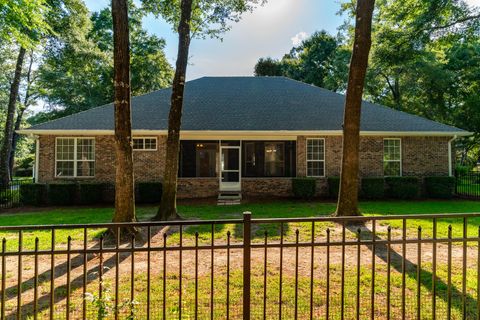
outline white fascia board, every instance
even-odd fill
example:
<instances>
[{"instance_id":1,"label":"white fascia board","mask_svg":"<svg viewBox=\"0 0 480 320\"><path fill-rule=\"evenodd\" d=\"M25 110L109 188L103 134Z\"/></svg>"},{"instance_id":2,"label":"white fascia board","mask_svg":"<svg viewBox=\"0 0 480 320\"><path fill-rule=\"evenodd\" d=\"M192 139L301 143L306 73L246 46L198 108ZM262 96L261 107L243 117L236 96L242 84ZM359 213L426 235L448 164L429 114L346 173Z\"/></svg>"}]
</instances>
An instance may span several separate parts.
<instances>
[{"instance_id":1,"label":"white fascia board","mask_svg":"<svg viewBox=\"0 0 480 320\"><path fill-rule=\"evenodd\" d=\"M235 138L258 137L292 138L298 136L342 136L342 130L325 130L293 131L263 131L223 130L205 130L201 131L193 130L181 130L181 138L187 138L191 137L200 138ZM360 136L445 136L449 137L454 136L469 136L474 133L468 132L416 131L361 131ZM17 130L17 133L28 135L77 135L81 136L86 135L92 136L103 135L114 135L114 130L46 130L25 129L21 130ZM134 135L167 135L167 130L132 130Z\"/></svg>"}]
</instances>

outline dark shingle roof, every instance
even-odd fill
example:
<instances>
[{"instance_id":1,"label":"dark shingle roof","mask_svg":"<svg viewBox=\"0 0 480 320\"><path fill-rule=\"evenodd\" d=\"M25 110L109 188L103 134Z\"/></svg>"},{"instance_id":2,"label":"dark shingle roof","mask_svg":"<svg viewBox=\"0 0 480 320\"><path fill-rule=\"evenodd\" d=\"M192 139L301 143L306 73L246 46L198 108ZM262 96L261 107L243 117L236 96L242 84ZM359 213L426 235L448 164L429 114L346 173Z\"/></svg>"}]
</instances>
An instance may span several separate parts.
<instances>
[{"instance_id":1,"label":"dark shingle roof","mask_svg":"<svg viewBox=\"0 0 480 320\"><path fill-rule=\"evenodd\" d=\"M289 130L300 131L341 130L343 121L344 95L283 77L206 77L195 80L186 83L182 130L227 130L272 131ZM466 133L463 130L375 104L364 102L362 110L361 131L372 131L406 132L410 131L425 132ZM169 88L132 98L133 130L166 130L170 103L171 88ZM114 130L113 105L109 104L31 127L30 130Z\"/></svg>"}]
</instances>

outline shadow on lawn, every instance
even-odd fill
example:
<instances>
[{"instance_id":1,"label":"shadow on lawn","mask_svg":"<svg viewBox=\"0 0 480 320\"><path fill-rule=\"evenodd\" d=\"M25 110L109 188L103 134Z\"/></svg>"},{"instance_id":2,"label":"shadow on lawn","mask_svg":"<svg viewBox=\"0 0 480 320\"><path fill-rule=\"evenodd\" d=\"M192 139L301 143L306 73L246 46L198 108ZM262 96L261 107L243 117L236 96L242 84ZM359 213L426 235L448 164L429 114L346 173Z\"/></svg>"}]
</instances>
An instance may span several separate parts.
<instances>
[{"instance_id":1,"label":"shadow on lawn","mask_svg":"<svg viewBox=\"0 0 480 320\"><path fill-rule=\"evenodd\" d=\"M280 228L274 224L268 224L256 229L252 233L253 238L263 237L266 229L269 235L276 236L280 236ZM358 228L362 227L362 238L367 239L383 239L376 235L364 225L352 224L346 224L346 228L351 232L356 233ZM398 272L402 272L402 261L404 258L401 254L391 249L390 256L391 267ZM462 299L463 293L452 285L451 289L452 295L452 307L459 310L463 310ZM447 284L442 280L437 277L436 282L436 296L446 302L448 298L446 292ZM417 264L405 258L405 272L406 276L417 281ZM422 269L420 279L422 286L428 290L432 291L432 273L426 270ZM470 295L466 293L465 300L468 317L476 315L475 311L476 299ZM90 268L87 272L87 285L95 281L99 280L100 271L99 264ZM112 256L103 261L104 272L115 272L116 262L116 255L112 253ZM50 308L50 294L43 294L38 300L38 312L46 310ZM383 244L377 244L375 253L377 257L387 263L387 245ZM66 284L55 288L54 292L55 296L55 304L65 300ZM67 263L63 262L55 267L55 279L61 278L67 274ZM71 259L71 270L84 266L84 259L83 254L75 256ZM71 292L83 288L83 274L71 280ZM159 227L151 229L150 241L154 237L165 232L170 233L179 231L174 229L170 230L166 228ZM50 270L41 273L38 277L38 282L39 286L50 281L51 274ZM21 306L21 310L23 317L32 313L34 304L31 302ZM34 277L22 282L22 293L32 289L34 284ZM16 299L17 289L16 285L7 289L7 299L11 300ZM234 231L234 237L243 238L243 225L237 224ZM136 244L137 247L146 245L149 240L146 236L141 239L137 239ZM119 254L119 262L120 264L131 256L130 252ZM288 232L289 224L284 224L283 232L285 236ZM114 246L114 242L107 242L105 248L110 248ZM219 225L215 232L220 232L225 226ZM17 311L15 308L9 316L15 316ZM98 248L99 244L98 242L89 248ZM183 230L187 233L191 233L188 228ZM366 246L370 251L372 246Z\"/></svg>"},{"instance_id":2,"label":"shadow on lawn","mask_svg":"<svg viewBox=\"0 0 480 320\"><path fill-rule=\"evenodd\" d=\"M420 272L420 281L421 285L432 293L433 293L433 285L435 285L436 297L448 303L448 297L447 292L448 284L437 276L434 284L433 279L433 273L422 268ZM405 276L417 281L417 265L391 248L390 251L390 266L398 272L402 273L402 261L405 260ZM364 224L359 224L357 223L351 224L346 223L345 227L351 232L356 234L359 228L361 229L361 236L362 240L371 240L375 237L378 240L385 240L375 234ZM451 304L452 308L463 311L463 303L462 299L463 295L462 291L452 284L451 287L451 296L452 294ZM477 301L474 297L467 293L465 295L465 303L466 309L465 313L467 317L476 316L478 312L476 309ZM375 244L375 255L387 264L388 258L388 246L385 244ZM372 246L367 244L366 246L371 252Z\"/></svg>"},{"instance_id":3,"label":"shadow on lawn","mask_svg":"<svg viewBox=\"0 0 480 320\"><path fill-rule=\"evenodd\" d=\"M37 310L37 314L50 308L50 304L51 294L43 294L37 300L38 305ZM87 270L86 286L95 281L99 280L100 274L100 265L97 265ZM63 284L54 288L55 305L62 301L66 300L67 285ZM112 256L103 261L103 275L112 270L113 273L116 268L116 255L112 253ZM54 279L57 279L67 275L68 266L66 261L55 266ZM70 280L70 288L71 292L84 287L83 272L82 275ZM21 313L23 318L33 315L34 305L34 301L21 305ZM84 257L82 253L81 255L73 256L70 260L71 266L71 270L84 266ZM38 287L40 288L43 283L49 283L51 279L51 269L38 275ZM157 235L167 232L167 234L171 233L168 227L151 227L150 240ZM6 300L12 300L17 298L17 285L6 288ZM34 277L23 281L21 285L22 293L33 289L34 285ZM145 245L149 242L148 236L142 236L135 239L135 247L141 247ZM115 248L115 241L108 236L104 242L104 249ZM119 264L126 260L132 255L129 251L124 253L119 253ZM18 318L16 307L7 317ZM98 249L100 242L98 239L95 244L88 249ZM89 261L98 258L98 254L92 257L90 253ZM132 242L126 241L121 241L123 245ZM57 310L54 315L58 315ZM41 289L38 293L41 294Z\"/></svg>"}]
</instances>

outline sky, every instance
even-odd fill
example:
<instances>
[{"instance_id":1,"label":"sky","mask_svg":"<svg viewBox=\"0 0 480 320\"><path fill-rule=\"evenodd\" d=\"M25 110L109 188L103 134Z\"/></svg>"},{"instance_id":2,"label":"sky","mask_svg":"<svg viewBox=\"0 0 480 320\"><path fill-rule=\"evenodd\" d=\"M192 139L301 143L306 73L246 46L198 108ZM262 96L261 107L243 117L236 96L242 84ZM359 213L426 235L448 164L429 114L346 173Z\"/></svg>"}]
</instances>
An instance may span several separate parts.
<instances>
[{"instance_id":1,"label":"sky","mask_svg":"<svg viewBox=\"0 0 480 320\"><path fill-rule=\"evenodd\" d=\"M318 30L325 30L335 35L338 26L343 22L343 18L336 14L341 6L337 0L270 0L263 6L256 8L253 12L244 14L240 22L232 24L232 29L222 36L223 40L215 39L193 39L191 44L189 65L187 69L187 78L191 80L204 76L222 76L253 75L253 69L256 62L260 57L269 57L280 58L291 49L294 44L298 44L305 37ZM155 19L152 15L144 18L144 27L150 32L166 40L166 54L170 62L174 65L177 50L178 38L169 25L160 19ZM111 4L109 0L84 0L91 11L97 11Z\"/></svg>"},{"instance_id":2,"label":"sky","mask_svg":"<svg viewBox=\"0 0 480 320\"><path fill-rule=\"evenodd\" d=\"M241 21L232 25L232 29L223 36L223 41L216 39L194 39L191 44L189 65L187 69L187 79L191 80L204 76L246 76L253 75L253 69L256 62L260 57L267 57L280 58L292 48L314 32L322 29L332 34L336 33L338 28L343 22L344 18L337 14L340 7L340 0L269 0L265 5L256 9L252 12L244 14ZM166 40L166 55L173 66L175 61L178 41L177 35L173 32L170 26L160 19L156 19L152 16L147 16L144 20L144 27L150 32ZM97 11L110 5L110 0L84 0L91 11ZM480 6L480 0L465 0L471 5Z\"/></svg>"}]
</instances>

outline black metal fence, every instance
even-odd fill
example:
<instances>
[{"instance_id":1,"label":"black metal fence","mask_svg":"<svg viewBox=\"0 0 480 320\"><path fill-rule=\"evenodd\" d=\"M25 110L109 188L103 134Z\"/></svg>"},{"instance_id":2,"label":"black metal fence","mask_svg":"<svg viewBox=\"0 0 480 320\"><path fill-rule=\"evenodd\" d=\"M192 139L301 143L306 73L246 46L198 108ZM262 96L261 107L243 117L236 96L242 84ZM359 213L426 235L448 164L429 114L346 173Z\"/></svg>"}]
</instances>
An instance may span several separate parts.
<instances>
[{"instance_id":1,"label":"black metal fence","mask_svg":"<svg viewBox=\"0 0 480 320\"><path fill-rule=\"evenodd\" d=\"M20 185L25 184L32 183L34 179L30 178L26 178L24 179L15 179L11 181L7 186L0 185L0 209L10 208L15 207L21 205L20 192Z\"/></svg>"},{"instance_id":2,"label":"black metal fence","mask_svg":"<svg viewBox=\"0 0 480 320\"><path fill-rule=\"evenodd\" d=\"M456 172L456 195L460 197L474 199L480 199L480 172L475 172L472 171L468 172Z\"/></svg>"},{"instance_id":3,"label":"black metal fence","mask_svg":"<svg viewBox=\"0 0 480 320\"><path fill-rule=\"evenodd\" d=\"M380 216L347 218L325 217L315 218L251 219L250 213L244 213L242 220L152 222L129 224L55 225L44 226L0 227L0 235L3 239L1 251L1 319L173 319L472 319L478 319L480 307L480 214L463 214ZM124 227L136 228L137 235L127 240L118 235Z\"/></svg>"}]
</instances>

